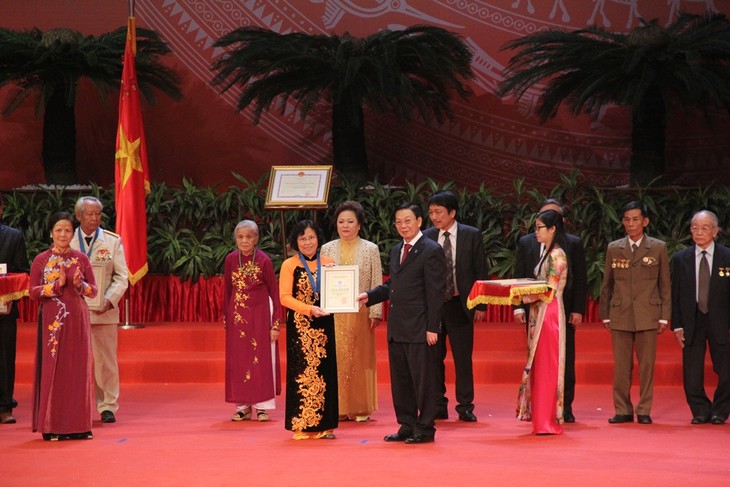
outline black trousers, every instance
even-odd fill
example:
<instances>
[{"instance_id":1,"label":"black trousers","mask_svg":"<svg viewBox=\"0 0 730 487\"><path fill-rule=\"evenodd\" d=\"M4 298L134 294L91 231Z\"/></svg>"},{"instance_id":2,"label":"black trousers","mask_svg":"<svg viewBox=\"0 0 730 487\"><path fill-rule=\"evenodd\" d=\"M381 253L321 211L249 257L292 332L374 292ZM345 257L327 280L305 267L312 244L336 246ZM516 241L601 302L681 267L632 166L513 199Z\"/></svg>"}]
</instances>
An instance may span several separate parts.
<instances>
[{"instance_id":1,"label":"black trousers","mask_svg":"<svg viewBox=\"0 0 730 487\"><path fill-rule=\"evenodd\" d=\"M436 393L434 382L435 367L437 360L437 352L435 346L430 346L426 343L407 343L390 341L388 345L392 398L397 421L400 425L399 433L405 435L419 434L432 437L435 433Z\"/></svg>"},{"instance_id":2,"label":"black trousers","mask_svg":"<svg viewBox=\"0 0 730 487\"><path fill-rule=\"evenodd\" d=\"M448 406L447 389L445 383L445 360L447 353L446 341L448 338L455 370L455 397L457 404L455 409L458 413L473 412L474 391L473 364L472 360L474 339L474 323L464 311L459 297L455 296L444 304L444 317L441 325L442 329L436 347L438 351L438 359L436 375L436 381L438 397L437 406L439 411L446 411Z\"/></svg>"},{"instance_id":3,"label":"black trousers","mask_svg":"<svg viewBox=\"0 0 730 487\"><path fill-rule=\"evenodd\" d=\"M572 406L575 396L576 375L575 370L575 329L568 321L570 317L566 315L565 348L564 385L564 413L568 413L572 414Z\"/></svg>"},{"instance_id":4,"label":"black trousers","mask_svg":"<svg viewBox=\"0 0 730 487\"><path fill-rule=\"evenodd\" d=\"M703 416L707 417L715 415L727 420L730 411L730 343L719 344L711 336L709 332L709 317L698 310L696 313L694 334L691 344L685 343L683 350L683 379L686 398L693 416ZM718 375L718 383L712 402L707 395L704 386L705 357L708 344L714 372Z\"/></svg>"},{"instance_id":5,"label":"black trousers","mask_svg":"<svg viewBox=\"0 0 730 487\"><path fill-rule=\"evenodd\" d=\"M17 324L16 319L5 316L0 318L0 412L11 412L17 405L13 397L14 392L16 359Z\"/></svg>"}]
</instances>

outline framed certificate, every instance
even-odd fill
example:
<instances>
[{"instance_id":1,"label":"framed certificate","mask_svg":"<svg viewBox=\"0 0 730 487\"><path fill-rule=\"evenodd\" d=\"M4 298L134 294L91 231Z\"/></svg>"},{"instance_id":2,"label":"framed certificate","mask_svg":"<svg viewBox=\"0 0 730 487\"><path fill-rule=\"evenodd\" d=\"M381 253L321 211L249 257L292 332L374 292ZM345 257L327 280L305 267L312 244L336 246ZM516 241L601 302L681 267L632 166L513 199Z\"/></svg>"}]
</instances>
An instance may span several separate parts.
<instances>
[{"instance_id":1,"label":"framed certificate","mask_svg":"<svg viewBox=\"0 0 730 487\"><path fill-rule=\"evenodd\" d=\"M332 166L314 166L272 166L265 206L267 208L296 208L300 207L313 208L327 207L332 170Z\"/></svg>"},{"instance_id":2,"label":"framed certificate","mask_svg":"<svg viewBox=\"0 0 730 487\"><path fill-rule=\"evenodd\" d=\"M87 304L91 310L99 310L103 307L104 301L104 293L103 284L105 276L106 271L104 265L92 264L92 268L98 290L96 297L93 298L85 297Z\"/></svg>"},{"instance_id":3,"label":"framed certificate","mask_svg":"<svg viewBox=\"0 0 730 487\"><path fill-rule=\"evenodd\" d=\"M359 266L332 266L322 268L321 290L320 295L322 309L329 313L353 313L359 311L359 304L358 300L359 288Z\"/></svg>"}]
</instances>

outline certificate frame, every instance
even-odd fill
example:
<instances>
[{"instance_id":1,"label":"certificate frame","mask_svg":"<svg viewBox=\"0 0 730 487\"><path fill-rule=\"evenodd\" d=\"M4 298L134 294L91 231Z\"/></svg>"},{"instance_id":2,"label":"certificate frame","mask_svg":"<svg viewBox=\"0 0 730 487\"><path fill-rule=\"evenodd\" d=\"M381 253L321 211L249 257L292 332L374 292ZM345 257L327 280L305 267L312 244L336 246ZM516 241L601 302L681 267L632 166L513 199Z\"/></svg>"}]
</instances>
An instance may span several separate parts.
<instances>
[{"instance_id":1,"label":"certificate frame","mask_svg":"<svg viewBox=\"0 0 730 487\"><path fill-rule=\"evenodd\" d=\"M329 313L354 313L358 312L360 308L358 300L359 290L359 266L353 265L346 266L334 266L324 267L320 270L322 274L320 296L321 306L323 310Z\"/></svg>"},{"instance_id":2,"label":"certificate frame","mask_svg":"<svg viewBox=\"0 0 730 487\"><path fill-rule=\"evenodd\" d=\"M269 181L266 199L265 208L327 208L333 165L296 165L294 166L272 166Z\"/></svg>"},{"instance_id":3,"label":"certificate frame","mask_svg":"<svg viewBox=\"0 0 730 487\"><path fill-rule=\"evenodd\" d=\"M95 279L98 291L96 296L92 298L86 296L84 297L88 306L92 310L99 310L102 308L104 301L104 290L102 289L104 280L106 273L106 269L104 265L92 263L92 269Z\"/></svg>"}]
</instances>

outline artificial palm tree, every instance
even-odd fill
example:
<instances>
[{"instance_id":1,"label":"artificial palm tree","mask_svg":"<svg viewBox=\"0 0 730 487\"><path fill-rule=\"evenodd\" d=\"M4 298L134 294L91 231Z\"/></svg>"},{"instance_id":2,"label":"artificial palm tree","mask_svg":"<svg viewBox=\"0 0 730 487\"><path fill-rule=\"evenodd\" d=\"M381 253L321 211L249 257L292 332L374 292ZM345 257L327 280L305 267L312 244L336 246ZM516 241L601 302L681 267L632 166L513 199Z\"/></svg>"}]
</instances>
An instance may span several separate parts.
<instances>
[{"instance_id":1,"label":"artificial palm tree","mask_svg":"<svg viewBox=\"0 0 730 487\"><path fill-rule=\"evenodd\" d=\"M646 22L627 34L612 33L596 26L570 32L557 29L538 32L507 43L505 48L520 50L511 60L506 70L506 79L498 90L501 96L512 93L519 97L530 87L544 82L537 109L542 122L554 116L564 101L573 113L593 112L606 103L630 107L632 126L632 151L630 171L632 183L642 185L664 175L667 116L673 109L682 108L687 112L698 108L710 121L714 110L730 111L730 24L724 14L691 15L682 13L676 21L666 27L660 26L657 21Z\"/></svg>"},{"instance_id":2,"label":"artificial palm tree","mask_svg":"<svg viewBox=\"0 0 730 487\"><path fill-rule=\"evenodd\" d=\"M439 123L451 115L450 99L453 93L465 98L471 93L463 81L472 77L470 51L458 36L441 28L426 26L414 26L401 31L383 30L362 39L348 35L313 35L302 33L280 34L257 27L239 28L221 37L215 45L219 47L233 47L213 63L212 69L218 72L212 83L224 92L236 85L243 87L237 106L239 112L255 101L254 122L258 122L263 110L267 110L279 96L283 103L290 99L296 101L302 119L321 99L330 103L332 110L332 142L335 168L345 174L356 177L367 177L367 160L364 130L364 106L384 112L392 112L402 121L409 120L415 110L426 121L434 119Z\"/></svg>"},{"instance_id":3,"label":"artificial palm tree","mask_svg":"<svg viewBox=\"0 0 730 487\"><path fill-rule=\"evenodd\" d=\"M84 35L66 28L53 29L43 32L37 29L21 32L0 28L0 87L11 84L16 86L3 110L5 117L14 110L33 92L39 92L37 113L44 116L42 155L47 184L71 184L76 182L76 146L75 105L78 83L81 78L89 79L104 102L108 93L120 85L127 29L124 27L97 37ZM136 65L140 90L149 102L154 103L153 87L176 100L181 98L180 81L175 72L160 63L160 57L170 52L169 48L156 32L138 27Z\"/></svg>"}]
</instances>

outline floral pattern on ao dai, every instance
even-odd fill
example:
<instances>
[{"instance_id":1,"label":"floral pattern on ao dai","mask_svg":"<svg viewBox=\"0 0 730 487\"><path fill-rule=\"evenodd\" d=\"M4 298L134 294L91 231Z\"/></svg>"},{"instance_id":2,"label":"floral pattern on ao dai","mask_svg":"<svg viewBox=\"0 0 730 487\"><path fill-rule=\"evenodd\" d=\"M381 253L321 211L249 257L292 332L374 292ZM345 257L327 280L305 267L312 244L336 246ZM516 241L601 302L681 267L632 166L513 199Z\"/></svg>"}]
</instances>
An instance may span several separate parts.
<instances>
[{"instance_id":1,"label":"floral pattern on ao dai","mask_svg":"<svg viewBox=\"0 0 730 487\"><path fill-rule=\"evenodd\" d=\"M568 264L564 251L556 245L547 257L546 262L540 269L536 269L536 279L546 280L550 290L547 295L530 305L530 318L528 336L528 358L523 374L518 397L517 418L524 421L532 421L534 434L559 434L563 432L563 411L565 344L565 334L564 330L565 318L562 295L566 283Z\"/></svg>"},{"instance_id":2,"label":"floral pattern on ao dai","mask_svg":"<svg viewBox=\"0 0 730 487\"><path fill-rule=\"evenodd\" d=\"M307 273L297 255L283 262L280 274L280 293L282 306L288 308L286 332L287 358L285 429L297 432L322 432L336 428L338 424L338 393L336 348L333 316L329 315L316 318L309 314L312 305L319 306L319 297L313 290ZM306 261L316 282L317 276L316 261ZM330 257L322 256L321 261L322 265L334 262Z\"/></svg>"},{"instance_id":3,"label":"floral pattern on ao dai","mask_svg":"<svg viewBox=\"0 0 730 487\"><path fill-rule=\"evenodd\" d=\"M270 334L272 323L278 325L281 314L276 276L270 258L262 251L257 249L247 257L237 250L227 255L224 264L224 308L226 323L226 347L225 398L226 402L241 404L255 404L272 399L279 394L281 388L278 355L278 347L270 342Z\"/></svg>"},{"instance_id":4,"label":"floral pattern on ao dai","mask_svg":"<svg viewBox=\"0 0 730 487\"><path fill-rule=\"evenodd\" d=\"M70 249L61 252L55 246L36 257L32 263L30 278L30 298L40 302L38 343L36 357L36 379L34 394L33 430L46 434L66 434L90 432L92 428L92 413L95 409L92 387L92 368L89 309L84 297L96 297L97 289L91 264L87 256L80 252ZM73 275L79 269L83 280L81 292L73 284ZM62 288L59 284L61 268L66 272L66 283Z\"/></svg>"}]
</instances>

